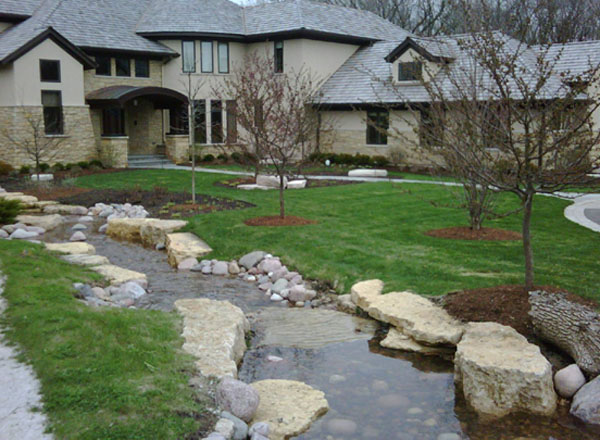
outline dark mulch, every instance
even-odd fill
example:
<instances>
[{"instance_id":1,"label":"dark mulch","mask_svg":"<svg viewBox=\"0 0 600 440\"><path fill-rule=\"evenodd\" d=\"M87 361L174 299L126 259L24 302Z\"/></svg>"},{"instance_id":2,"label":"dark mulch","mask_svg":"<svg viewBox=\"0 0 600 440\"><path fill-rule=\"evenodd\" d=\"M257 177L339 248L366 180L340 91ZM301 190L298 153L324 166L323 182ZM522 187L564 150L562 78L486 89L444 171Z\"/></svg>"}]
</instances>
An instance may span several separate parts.
<instances>
[{"instance_id":1,"label":"dark mulch","mask_svg":"<svg viewBox=\"0 0 600 440\"><path fill-rule=\"evenodd\" d=\"M427 231L425 234L432 237L449 239L466 240L497 241L508 241L521 240L523 236L519 233L514 231L491 228L483 228L479 230L474 230L465 226L463 227L452 227Z\"/></svg>"},{"instance_id":2,"label":"dark mulch","mask_svg":"<svg viewBox=\"0 0 600 440\"><path fill-rule=\"evenodd\" d=\"M283 218L276 216L268 216L266 217L260 217L249 219L244 221L245 224L249 226L267 226L271 227L278 226L297 226L315 224L318 222L311 220L293 216L287 216Z\"/></svg>"},{"instance_id":3,"label":"dark mulch","mask_svg":"<svg viewBox=\"0 0 600 440\"><path fill-rule=\"evenodd\" d=\"M152 217L164 218L185 217L203 213L209 213L215 211L242 209L256 206L247 202L198 194L196 196L196 205L191 203L191 194L170 192L158 187L151 191L136 189L126 189L122 190L110 189L96 189L56 199L62 203L88 206L92 206L97 203L129 203L137 205L143 205Z\"/></svg>"},{"instance_id":4,"label":"dark mulch","mask_svg":"<svg viewBox=\"0 0 600 440\"><path fill-rule=\"evenodd\" d=\"M56 200L76 196L91 191L91 189L71 186L41 186L37 187L28 187L21 190L26 194L34 196L41 200Z\"/></svg>"},{"instance_id":5,"label":"dark mulch","mask_svg":"<svg viewBox=\"0 0 600 440\"><path fill-rule=\"evenodd\" d=\"M323 180L308 179L306 188L311 188L328 187L345 185L358 184L363 183L353 181L337 180L333 179ZM230 179L223 181L213 183L217 186L236 189L238 185L249 184L254 184L256 179L249 177L242 177L238 178Z\"/></svg>"}]
</instances>

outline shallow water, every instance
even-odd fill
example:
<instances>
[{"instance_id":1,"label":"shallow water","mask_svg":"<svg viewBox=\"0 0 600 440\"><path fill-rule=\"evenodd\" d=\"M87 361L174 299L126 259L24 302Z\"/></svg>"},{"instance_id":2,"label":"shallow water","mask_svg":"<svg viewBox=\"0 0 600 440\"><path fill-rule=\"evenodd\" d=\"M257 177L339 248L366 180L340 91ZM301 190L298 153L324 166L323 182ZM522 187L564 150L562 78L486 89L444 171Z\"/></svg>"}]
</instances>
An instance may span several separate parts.
<instances>
[{"instance_id":1,"label":"shallow water","mask_svg":"<svg viewBox=\"0 0 600 440\"><path fill-rule=\"evenodd\" d=\"M460 394L455 393L452 360L382 349L379 345L381 332L377 323L335 315L304 310L290 310L281 305L275 305L254 285L235 278L214 277L190 272L176 272L167 263L165 253L147 249L135 244L117 242L96 231L101 223L95 222L85 233L100 255L108 257L111 263L148 274L149 294L138 301L137 307L172 312L175 299L201 297L229 301L251 314L255 336L240 368L239 378L247 382L265 379L290 379L302 381L324 392L332 409L297 439L307 440L381 440L394 439L437 440L441 434L456 433L462 438L475 439L568 440L599 439L600 435L575 424L575 420L568 415L568 408L563 408L552 418L513 415L491 423L482 422L466 405ZM73 216L65 226L46 234L45 241L66 241L72 233L69 228L76 222ZM268 362L268 354L283 358L282 362ZM299 314L307 312L305 320Z\"/></svg>"}]
</instances>

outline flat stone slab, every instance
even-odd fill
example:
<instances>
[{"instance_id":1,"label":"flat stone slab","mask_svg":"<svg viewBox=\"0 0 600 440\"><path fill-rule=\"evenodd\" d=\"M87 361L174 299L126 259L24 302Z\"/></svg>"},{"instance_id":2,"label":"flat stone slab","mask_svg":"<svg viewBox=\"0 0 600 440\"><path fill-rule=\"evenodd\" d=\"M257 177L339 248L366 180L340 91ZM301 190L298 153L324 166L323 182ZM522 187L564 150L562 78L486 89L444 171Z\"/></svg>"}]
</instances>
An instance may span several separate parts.
<instances>
[{"instance_id":1,"label":"flat stone slab","mask_svg":"<svg viewBox=\"0 0 600 440\"><path fill-rule=\"evenodd\" d=\"M261 175L259 174L256 178L256 184L264 187L279 188L280 184L280 180L279 176L271 175ZM287 187L288 179L284 176L284 188Z\"/></svg>"},{"instance_id":2,"label":"flat stone slab","mask_svg":"<svg viewBox=\"0 0 600 440\"><path fill-rule=\"evenodd\" d=\"M529 342L513 328L495 323L487 322L485 323L469 323L461 340L457 347L455 358L455 381L462 390L466 399L479 414L489 417L502 417L512 412L520 411L544 415L550 415L556 410L557 398L554 389L551 365L541 353L539 347Z\"/></svg>"},{"instance_id":3,"label":"flat stone slab","mask_svg":"<svg viewBox=\"0 0 600 440\"><path fill-rule=\"evenodd\" d=\"M7 200L16 200L20 202L26 208L30 207L34 207L38 200L35 196L25 195L22 193L16 192L12 193L8 192L6 193L1 193L0 196L1 197Z\"/></svg>"},{"instance_id":4,"label":"flat stone slab","mask_svg":"<svg viewBox=\"0 0 600 440\"><path fill-rule=\"evenodd\" d=\"M150 247L154 247L157 245L166 245L167 235L184 228L189 222L182 220L180 220L146 219L148 220L140 225L140 235L142 243L146 246Z\"/></svg>"},{"instance_id":5,"label":"flat stone slab","mask_svg":"<svg viewBox=\"0 0 600 440\"><path fill-rule=\"evenodd\" d=\"M85 266L92 266L109 265L110 263L109 259L103 256L98 255L80 254L76 254L72 255L64 255L60 258L70 263Z\"/></svg>"},{"instance_id":6,"label":"flat stone slab","mask_svg":"<svg viewBox=\"0 0 600 440\"><path fill-rule=\"evenodd\" d=\"M141 243L141 239L140 230L143 224L149 220L145 218L116 218L108 220L106 234L114 239L126 241L134 243Z\"/></svg>"},{"instance_id":7,"label":"flat stone slab","mask_svg":"<svg viewBox=\"0 0 600 440\"><path fill-rule=\"evenodd\" d=\"M64 223L64 219L61 215L57 214L51 214L49 215L20 215L16 217L16 221L30 226L40 227L45 229L47 231L54 229Z\"/></svg>"},{"instance_id":8,"label":"flat stone slab","mask_svg":"<svg viewBox=\"0 0 600 440\"><path fill-rule=\"evenodd\" d=\"M166 245L168 256L168 262L173 267L178 267L179 263L189 258L199 258L213 251L203 240L202 240L193 233L186 232L184 233L175 233L167 234Z\"/></svg>"},{"instance_id":9,"label":"flat stone slab","mask_svg":"<svg viewBox=\"0 0 600 440\"><path fill-rule=\"evenodd\" d=\"M54 179L54 175L52 174L34 174L30 176L30 177L32 181L51 181Z\"/></svg>"},{"instance_id":10,"label":"flat stone slab","mask_svg":"<svg viewBox=\"0 0 600 440\"><path fill-rule=\"evenodd\" d=\"M65 254L87 254L92 255L96 253L95 247L89 243L77 242L70 242L68 243L45 243L44 245L48 250Z\"/></svg>"},{"instance_id":11,"label":"flat stone slab","mask_svg":"<svg viewBox=\"0 0 600 440\"><path fill-rule=\"evenodd\" d=\"M270 427L269 440L286 440L292 437L297 436L309 429L312 423L328 411L329 406L324 393L301 382L286 380L264 380L250 384L259 393L260 401L258 408L250 425L260 422L268 423Z\"/></svg>"},{"instance_id":12,"label":"flat stone slab","mask_svg":"<svg viewBox=\"0 0 600 440\"><path fill-rule=\"evenodd\" d=\"M183 345L184 350L197 358L196 365L204 376L227 377L237 378L237 365L241 360L246 349L245 335L250 329L249 323L241 309L226 301L218 301L205 298L197 299L183 299L175 301L175 307L184 319L182 336L186 339Z\"/></svg>"},{"instance_id":13,"label":"flat stone slab","mask_svg":"<svg viewBox=\"0 0 600 440\"><path fill-rule=\"evenodd\" d=\"M114 265L110 264L103 264L105 265L94 266L90 267L90 269L100 274L109 280L111 285L119 285L125 283L129 281L140 280L146 281L147 279L146 275L142 273L134 271Z\"/></svg>"},{"instance_id":14,"label":"flat stone slab","mask_svg":"<svg viewBox=\"0 0 600 440\"><path fill-rule=\"evenodd\" d=\"M299 180L293 180L288 182L287 189L303 189L305 188L307 184L307 180L303 179Z\"/></svg>"},{"instance_id":15,"label":"flat stone slab","mask_svg":"<svg viewBox=\"0 0 600 440\"><path fill-rule=\"evenodd\" d=\"M351 290L351 297L354 303L364 310L373 318L390 324L401 330L404 334L425 345L443 345L452 346L457 344L460 340L464 330L463 325L453 318L444 310L422 296L409 292L393 292L383 295L383 283L379 280L373 280L355 284Z\"/></svg>"},{"instance_id":16,"label":"flat stone slab","mask_svg":"<svg viewBox=\"0 0 600 440\"><path fill-rule=\"evenodd\" d=\"M56 204L52 205L48 205L43 208L43 212L47 214L75 215L87 215L88 209L83 206L73 205Z\"/></svg>"},{"instance_id":17,"label":"flat stone slab","mask_svg":"<svg viewBox=\"0 0 600 440\"><path fill-rule=\"evenodd\" d=\"M348 177L388 177L388 172L384 169L355 169L348 172Z\"/></svg>"},{"instance_id":18,"label":"flat stone slab","mask_svg":"<svg viewBox=\"0 0 600 440\"><path fill-rule=\"evenodd\" d=\"M453 353L452 349L444 347L435 347L423 345L394 327L391 327L386 337L380 343L381 346L385 348L417 353L424 354L431 354L440 355Z\"/></svg>"},{"instance_id":19,"label":"flat stone slab","mask_svg":"<svg viewBox=\"0 0 600 440\"><path fill-rule=\"evenodd\" d=\"M374 321L336 311L321 309L291 309L267 308L256 314L255 323L259 334L263 335L260 344L266 346L280 346L307 349L317 349L332 344L372 338L379 325Z\"/></svg>"},{"instance_id":20,"label":"flat stone slab","mask_svg":"<svg viewBox=\"0 0 600 440\"><path fill-rule=\"evenodd\" d=\"M275 189L275 187L271 187L255 184L242 184L237 186L238 189L245 190L271 190Z\"/></svg>"}]
</instances>

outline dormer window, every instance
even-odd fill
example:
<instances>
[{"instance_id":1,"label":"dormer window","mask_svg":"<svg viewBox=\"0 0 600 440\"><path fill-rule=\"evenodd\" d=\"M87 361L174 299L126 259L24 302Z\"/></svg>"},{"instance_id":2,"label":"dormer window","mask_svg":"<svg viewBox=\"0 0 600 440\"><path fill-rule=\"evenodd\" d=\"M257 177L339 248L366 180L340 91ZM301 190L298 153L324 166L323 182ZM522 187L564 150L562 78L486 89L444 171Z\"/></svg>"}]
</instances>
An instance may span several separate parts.
<instances>
[{"instance_id":1,"label":"dormer window","mask_svg":"<svg viewBox=\"0 0 600 440\"><path fill-rule=\"evenodd\" d=\"M423 76L423 67L422 62L416 61L412 62L400 62L398 65L398 81L420 81Z\"/></svg>"}]
</instances>

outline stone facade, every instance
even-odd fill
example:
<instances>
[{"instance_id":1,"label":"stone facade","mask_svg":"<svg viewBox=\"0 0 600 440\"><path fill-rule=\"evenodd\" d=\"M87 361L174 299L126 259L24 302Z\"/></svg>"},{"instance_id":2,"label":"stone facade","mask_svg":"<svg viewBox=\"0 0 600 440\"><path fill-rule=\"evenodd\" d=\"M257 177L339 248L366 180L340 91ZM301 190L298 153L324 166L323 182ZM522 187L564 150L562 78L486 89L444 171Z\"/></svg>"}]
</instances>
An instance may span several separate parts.
<instances>
[{"instance_id":1,"label":"stone facade","mask_svg":"<svg viewBox=\"0 0 600 440\"><path fill-rule=\"evenodd\" d=\"M189 157L189 139L188 135L166 135L166 153L168 158L172 161L176 163L183 163L188 161Z\"/></svg>"},{"instance_id":2,"label":"stone facade","mask_svg":"<svg viewBox=\"0 0 600 440\"><path fill-rule=\"evenodd\" d=\"M112 76L108 76L96 75L95 69L86 70L84 74L84 89L86 94L92 91L106 87L112 86L123 85L135 86L139 87L154 86L158 87L162 86L162 61L158 60L150 60L149 64L150 70L150 78L139 78L134 76L126 77L116 76L115 59L111 58L111 68ZM131 61L131 70L133 76L135 69L133 58Z\"/></svg>"},{"instance_id":3,"label":"stone facade","mask_svg":"<svg viewBox=\"0 0 600 440\"><path fill-rule=\"evenodd\" d=\"M126 135L122 137L102 137L99 143L99 157L105 167L123 168L128 166L128 149L129 139Z\"/></svg>"},{"instance_id":4,"label":"stone facade","mask_svg":"<svg viewBox=\"0 0 600 440\"><path fill-rule=\"evenodd\" d=\"M152 103L145 99L141 98L128 103L125 107L126 129L129 140L129 154L156 154L158 146L164 145L163 132L164 132L163 121L163 111L155 109Z\"/></svg>"},{"instance_id":5,"label":"stone facade","mask_svg":"<svg viewBox=\"0 0 600 440\"><path fill-rule=\"evenodd\" d=\"M43 134L43 119L41 106L26 107L22 106L16 107L0 107L0 157L15 167L34 164L34 160L27 154L23 145L16 145L8 139L7 135L19 142L32 142L34 129L29 121L34 121L34 125L38 125L41 136L41 142L49 142L51 151L44 156L42 161L49 164L60 163L64 164L91 160L97 158L97 152L89 109L87 106L63 106L64 128L64 135L58 136L47 136Z\"/></svg>"}]
</instances>

